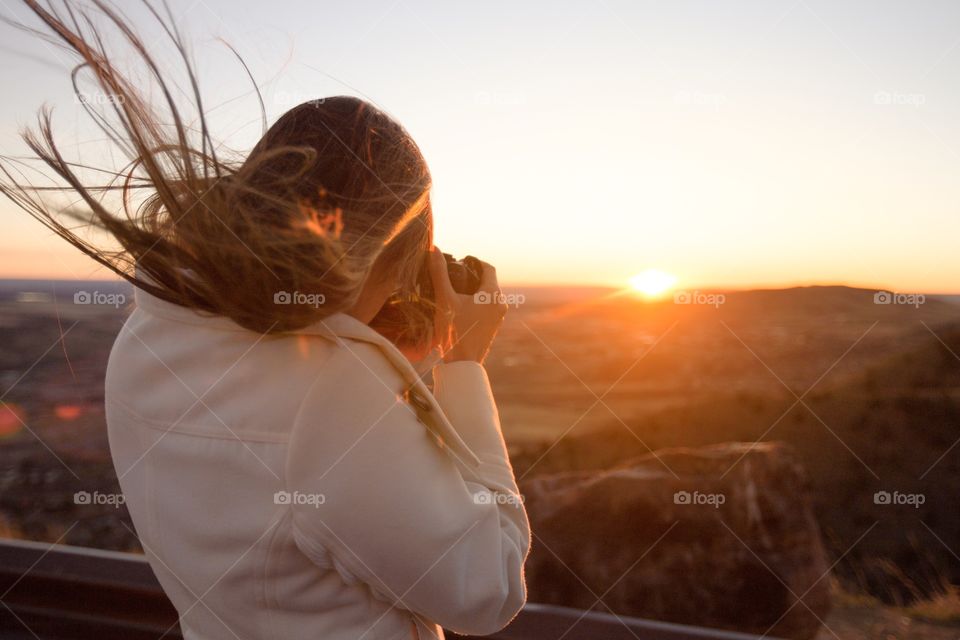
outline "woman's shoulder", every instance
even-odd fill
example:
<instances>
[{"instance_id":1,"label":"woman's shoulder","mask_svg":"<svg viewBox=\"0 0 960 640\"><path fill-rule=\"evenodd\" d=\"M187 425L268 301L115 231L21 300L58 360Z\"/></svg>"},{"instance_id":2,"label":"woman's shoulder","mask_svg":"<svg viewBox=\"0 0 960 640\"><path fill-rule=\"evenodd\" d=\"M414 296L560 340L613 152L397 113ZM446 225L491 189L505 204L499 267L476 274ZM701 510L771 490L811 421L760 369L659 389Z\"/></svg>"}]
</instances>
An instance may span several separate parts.
<instances>
[{"instance_id":1,"label":"woman's shoulder","mask_svg":"<svg viewBox=\"0 0 960 640\"><path fill-rule=\"evenodd\" d=\"M389 340L364 323L345 314L337 314L320 323L304 329L299 333L324 339L330 343L329 354L317 371L321 378L338 380L345 383L368 385L375 383L392 394L417 378L417 374L408 360Z\"/></svg>"},{"instance_id":2,"label":"woman's shoulder","mask_svg":"<svg viewBox=\"0 0 960 640\"><path fill-rule=\"evenodd\" d=\"M326 357L315 368L315 377L310 394L324 393L348 401L352 401L359 397L371 399L396 396L404 387L404 375L378 345L352 338L340 338L330 345Z\"/></svg>"}]
</instances>

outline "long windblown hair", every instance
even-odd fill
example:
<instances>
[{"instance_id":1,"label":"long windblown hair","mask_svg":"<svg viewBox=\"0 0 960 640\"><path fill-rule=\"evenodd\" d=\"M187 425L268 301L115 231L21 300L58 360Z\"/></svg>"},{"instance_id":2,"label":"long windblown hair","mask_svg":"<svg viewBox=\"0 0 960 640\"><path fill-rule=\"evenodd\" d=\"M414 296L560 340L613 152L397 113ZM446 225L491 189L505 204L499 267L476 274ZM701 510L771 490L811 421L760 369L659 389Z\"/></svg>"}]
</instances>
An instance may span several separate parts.
<instances>
[{"instance_id":1,"label":"long windblown hair","mask_svg":"<svg viewBox=\"0 0 960 640\"><path fill-rule=\"evenodd\" d=\"M85 9L72 0L22 0L45 26L45 30L16 25L74 54L79 62L73 73L74 90L79 97L78 75L91 76L97 90L110 97L102 113L85 102L84 107L126 162L123 167L92 167L67 160L54 137L51 110L41 109L37 127L22 134L34 156L47 167L56 186L35 186L24 178L21 159L1 158L0 190L54 232L136 286L164 300L210 314L228 317L243 327L263 334L300 329L353 306L377 261L395 279L396 292L378 318L391 338L414 346L429 341L433 325L432 304L418 296L417 279L432 243L431 177L423 155L407 131L386 114L364 100L343 96L308 101L285 112L244 158L222 159L211 135L194 66L168 8L141 0L173 45L189 81L191 125L169 82L120 9L104 0L90 0ZM136 81L110 61L103 36L104 26L120 35L157 89L160 99L148 102ZM81 206L51 205L46 196L52 192L74 196ZM107 243L91 240L90 228L106 232ZM110 178L97 185L84 176L92 171Z\"/></svg>"}]
</instances>

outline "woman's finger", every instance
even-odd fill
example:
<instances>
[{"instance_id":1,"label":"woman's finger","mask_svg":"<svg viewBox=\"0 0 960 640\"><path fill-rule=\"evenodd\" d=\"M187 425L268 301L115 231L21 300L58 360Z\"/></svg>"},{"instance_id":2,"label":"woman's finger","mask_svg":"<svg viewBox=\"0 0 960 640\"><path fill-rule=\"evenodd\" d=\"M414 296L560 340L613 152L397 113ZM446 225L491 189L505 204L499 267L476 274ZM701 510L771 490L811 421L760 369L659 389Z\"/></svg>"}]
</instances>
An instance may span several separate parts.
<instances>
[{"instance_id":1,"label":"woman's finger","mask_svg":"<svg viewBox=\"0 0 960 640\"><path fill-rule=\"evenodd\" d=\"M493 265L483 261L479 261L483 269L480 279L479 288L478 290L488 292L495 293L500 291L499 285L497 280L496 269Z\"/></svg>"},{"instance_id":2,"label":"woman's finger","mask_svg":"<svg viewBox=\"0 0 960 640\"><path fill-rule=\"evenodd\" d=\"M456 293L450 280L445 258L439 248L434 246L429 257L430 263L430 273L436 294L438 302L442 308L447 309L453 306L456 297Z\"/></svg>"}]
</instances>

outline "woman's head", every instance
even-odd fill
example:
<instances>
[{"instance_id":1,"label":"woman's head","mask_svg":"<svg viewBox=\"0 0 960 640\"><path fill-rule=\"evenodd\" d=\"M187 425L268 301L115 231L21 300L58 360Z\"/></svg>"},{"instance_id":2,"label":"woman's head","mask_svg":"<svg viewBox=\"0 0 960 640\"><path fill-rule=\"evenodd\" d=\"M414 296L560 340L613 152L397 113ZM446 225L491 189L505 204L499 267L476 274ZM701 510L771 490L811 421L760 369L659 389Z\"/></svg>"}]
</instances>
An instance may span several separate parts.
<instances>
[{"instance_id":1,"label":"woman's head","mask_svg":"<svg viewBox=\"0 0 960 640\"><path fill-rule=\"evenodd\" d=\"M50 111L41 111L39 131L24 134L30 149L61 179L59 190L78 195L87 208L83 215L47 204L41 192L15 179L7 160L0 167L6 177L0 189L38 219L84 252L148 292L175 303L229 318L258 333L292 331L362 304L370 307L370 292L392 300L377 320L392 336L408 343L422 343L433 327L428 305L417 299L416 280L432 242L429 170L419 149L404 128L375 106L354 97L334 97L307 102L285 112L246 156L227 162L220 159L209 131L193 69L176 31L167 31L183 58L193 92L197 125L190 128L172 91L145 49L119 13L98 1L96 11L125 37L159 89L160 105L148 103L137 86L112 63L91 20L74 20L69 11L84 11L67 2L67 18L31 0L24 0L54 35L51 40L76 53L101 90L111 96L112 122L95 113L104 132L130 162L105 185L92 185L78 174L76 164L65 159L53 136ZM121 247L110 251L77 234L72 220L78 217L109 234ZM103 195L119 191L121 205L110 208Z\"/></svg>"},{"instance_id":2,"label":"woman's head","mask_svg":"<svg viewBox=\"0 0 960 640\"><path fill-rule=\"evenodd\" d=\"M283 239L271 267L276 277L262 280L270 288L278 281L287 286L285 299L291 303L273 311L282 326L301 314L307 323L335 311L353 309L365 285L367 291L397 292L391 304L399 306L416 295L416 280L432 241L432 216L429 197L430 175L425 161L413 139L399 124L377 108L357 98L340 96L307 102L287 111L265 134L226 186L235 191L232 180L244 188L227 209L252 218L265 232ZM276 288L260 293L273 302ZM321 310L312 305L321 295L325 299ZM426 323L426 319L406 316L406 321ZM255 259L248 267L261 274Z\"/></svg>"}]
</instances>

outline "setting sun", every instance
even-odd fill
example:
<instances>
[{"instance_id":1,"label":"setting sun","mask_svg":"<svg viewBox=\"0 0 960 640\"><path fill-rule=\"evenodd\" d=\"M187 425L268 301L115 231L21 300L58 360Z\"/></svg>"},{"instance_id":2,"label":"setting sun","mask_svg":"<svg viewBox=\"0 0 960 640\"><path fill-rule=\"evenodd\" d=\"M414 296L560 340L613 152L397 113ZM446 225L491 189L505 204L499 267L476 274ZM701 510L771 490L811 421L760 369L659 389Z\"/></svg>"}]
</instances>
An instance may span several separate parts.
<instances>
[{"instance_id":1,"label":"setting sun","mask_svg":"<svg viewBox=\"0 0 960 640\"><path fill-rule=\"evenodd\" d=\"M628 279L629 283L631 289L647 298L657 298L670 291L677 281L676 277L668 273L655 269L648 269Z\"/></svg>"}]
</instances>

